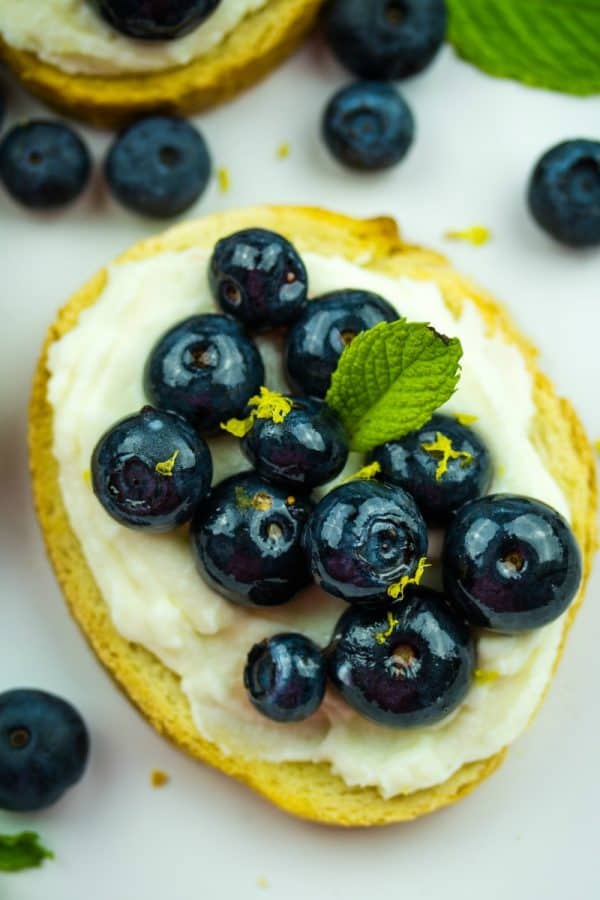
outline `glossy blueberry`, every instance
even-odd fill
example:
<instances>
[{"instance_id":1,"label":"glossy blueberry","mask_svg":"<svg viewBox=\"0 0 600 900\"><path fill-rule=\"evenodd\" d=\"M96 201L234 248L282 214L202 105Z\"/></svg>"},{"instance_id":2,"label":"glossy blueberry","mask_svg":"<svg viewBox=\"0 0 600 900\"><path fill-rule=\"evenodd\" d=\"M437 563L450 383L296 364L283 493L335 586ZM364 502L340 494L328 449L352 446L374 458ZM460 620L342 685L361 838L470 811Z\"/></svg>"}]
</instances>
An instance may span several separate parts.
<instances>
[{"instance_id":1,"label":"glossy blueberry","mask_svg":"<svg viewBox=\"0 0 600 900\"><path fill-rule=\"evenodd\" d=\"M574 247L586 247L600 244L600 141L578 139L564 142L547 151L537 163L529 184L528 195L529 207L538 224L558 241Z\"/></svg>"},{"instance_id":2,"label":"glossy blueberry","mask_svg":"<svg viewBox=\"0 0 600 900\"><path fill-rule=\"evenodd\" d=\"M253 472L245 472L226 479L216 487L206 502L200 507L192 525L191 537L200 572L210 585L234 603L247 606L275 606L285 603L310 582L310 575L301 542L302 534L311 511L310 501L271 484Z\"/></svg>"},{"instance_id":3,"label":"glossy blueberry","mask_svg":"<svg viewBox=\"0 0 600 900\"><path fill-rule=\"evenodd\" d=\"M241 447L246 457L260 474L269 480L297 490L309 490L326 483L337 476L345 466L348 455L348 440L344 429L336 414L320 399L292 397L293 408L281 424L268 419L257 419L249 433L242 439Z\"/></svg>"},{"instance_id":4,"label":"glossy blueberry","mask_svg":"<svg viewBox=\"0 0 600 900\"><path fill-rule=\"evenodd\" d=\"M68 205L80 195L88 182L91 171L91 158L83 141L70 127L60 122L38 120L15 126L5 135L0 145L0 179L7 190L15 200L27 207L38 210L54 210Z\"/></svg>"},{"instance_id":5,"label":"glossy blueberry","mask_svg":"<svg viewBox=\"0 0 600 900\"><path fill-rule=\"evenodd\" d=\"M326 394L341 354L358 333L365 331L382 322L392 322L399 318L398 313L388 302L378 295L367 291L355 290L340 290L322 296L311 301L303 315L290 332L287 344L285 362L288 379L296 392L323 398Z\"/></svg>"},{"instance_id":6,"label":"glossy blueberry","mask_svg":"<svg viewBox=\"0 0 600 900\"><path fill-rule=\"evenodd\" d=\"M36 811L52 805L71 787L80 780L86 767L89 750L89 737L84 721L72 705L58 697L40 690L28 689L15 689L0 694L0 809L22 812Z\"/></svg>"},{"instance_id":7,"label":"glossy blueberry","mask_svg":"<svg viewBox=\"0 0 600 900\"><path fill-rule=\"evenodd\" d=\"M244 683L250 699L257 710L270 719L286 723L303 721L316 712L323 700L326 684L326 668L323 656L318 646L301 634L286 633L276 635L255 645L249 653L244 673Z\"/></svg>"},{"instance_id":8,"label":"glossy blueberry","mask_svg":"<svg viewBox=\"0 0 600 900\"><path fill-rule=\"evenodd\" d=\"M469 690L475 667L475 645L468 628L450 608L442 595L423 588L414 588L404 600L390 607L351 607L339 620L328 653L328 669L330 678L348 704L362 715L378 724L394 728L405 728L430 725L443 719L459 705Z\"/></svg>"},{"instance_id":9,"label":"glossy blueberry","mask_svg":"<svg viewBox=\"0 0 600 900\"><path fill-rule=\"evenodd\" d=\"M331 490L316 506L305 535L305 543L314 580L327 592L352 603L389 603L388 588L406 576L414 576L419 560L426 555L428 540L426 525L412 497L399 487L368 480L354 480Z\"/></svg>"},{"instance_id":10,"label":"glossy blueberry","mask_svg":"<svg viewBox=\"0 0 600 900\"><path fill-rule=\"evenodd\" d=\"M117 138L110 149L105 164L105 172L109 187L118 201L124 206L142 215L157 218L171 218L187 210L205 190L211 174L211 159L205 140L198 130L186 120L172 116L153 116L141 120L126 128Z\"/></svg>"},{"instance_id":11,"label":"glossy blueberry","mask_svg":"<svg viewBox=\"0 0 600 900\"><path fill-rule=\"evenodd\" d=\"M108 23L122 34L141 40L171 40L182 37L195 29L212 14L220 4L222 0L89 0Z\"/></svg>"},{"instance_id":12,"label":"glossy blueberry","mask_svg":"<svg viewBox=\"0 0 600 900\"><path fill-rule=\"evenodd\" d=\"M553 621L566 610L574 598L581 583L582 565L581 555L572 531L563 517L551 507L537 500L508 494L497 494L473 501L460 509L452 521L446 534L443 556L443 570L446 592L454 605L470 623L504 633L515 633L543 626Z\"/></svg>"},{"instance_id":13,"label":"glossy blueberry","mask_svg":"<svg viewBox=\"0 0 600 900\"><path fill-rule=\"evenodd\" d=\"M298 318L306 306L307 298L307 274L303 261L292 244L280 235L266 229L252 228L237 232L222 239L217 243L210 262L209 276L212 293L224 312L233 316L248 327L261 328L288 324Z\"/></svg>"},{"instance_id":14,"label":"glossy blueberry","mask_svg":"<svg viewBox=\"0 0 600 900\"><path fill-rule=\"evenodd\" d=\"M154 406L177 413L186 418L203 434L218 431L220 423L243 413L249 398L258 393L265 380L264 366L258 350L252 340L246 337L238 323L225 316L208 314L188 318L171 329L157 342L147 361L144 377L145 394Z\"/></svg>"},{"instance_id":15,"label":"glossy blueberry","mask_svg":"<svg viewBox=\"0 0 600 900\"><path fill-rule=\"evenodd\" d=\"M205 442L185 420L173 414L145 407L140 413L123 419L105 433L94 450L91 469L94 492L108 514L121 524L133 528L154 532L167 532L190 520L199 504L209 491L212 477L212 462L210 452Z\"/></svg>"},{"instance_id":16,"label":"glossy blueberry","mask_svg":"<svg viewBox=\"0 0 600 900\"><path fill-rule=\"evenodd\" d=\"M454 511L468 501L479 497L488 490L493 475L491 458L488 449L472 428L461 424L453 417L438 414L433 416L429 423L398 441L391 441L375 449L371 459L380 463L384 481L399 485L412 494L428 524L441 525L446 523ZM449 441L448 451L456 456L448 458L441 450L425 449L434 445L443 446L445 441Z\"/></svg>"},{"instance_id":17,"label":"glossy blueberry","mask_svg":"<svg viewBox=\"0 0 600 900\"><path fill-rule=\"evenodd\" d=\"M325 13L325 34L332 51L343 65L358 76L382 81L400 79L420 72L430 64L444 41L447 22L445 0L331 0Z\"/></svg>"},{"instance_id":18,"label":"glossy blueberry","mask_svg":"<svg viewBox=\"0 0 600 900\"><path fill-rule=\"evenodd\" d=\"M325 142L331 153L338 161L348 167L363 171L375 171L390 168L402 160L413 142L415 131L414 117L407 103L393 87L382 83L364 81L354 83L344 88L334 95L325 109L322 124L322 131Z\"/></svg>"}]
</instances>

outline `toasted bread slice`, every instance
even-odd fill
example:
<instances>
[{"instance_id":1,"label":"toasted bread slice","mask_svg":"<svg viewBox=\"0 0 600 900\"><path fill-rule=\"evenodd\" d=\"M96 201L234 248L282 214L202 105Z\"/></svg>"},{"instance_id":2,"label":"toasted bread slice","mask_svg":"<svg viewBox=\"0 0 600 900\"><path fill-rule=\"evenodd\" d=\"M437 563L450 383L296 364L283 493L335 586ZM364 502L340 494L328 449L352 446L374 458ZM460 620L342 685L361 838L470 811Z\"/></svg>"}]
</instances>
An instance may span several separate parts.
<instances>
[{"instance_id":1,"label":"toasted bread slice","mask_svg":"<svg viewBox=\"0 0 600 900\"><path fill-rule=\"evenodd\" d=\"M102 270L67 303L50 329L35 376L30 415L30 451L35 501L48 552L70 609L101 661L153 726L190 754L249 785L288 812L324 823L348 826L364 826L409 820L449 804L466 795L499 766L506 752L464 766L442 785L385 800L374 788L349 788L326 764L278 763L225 755L215 745L203 739L194 726L187 699L180 688L178 678L146 650L123 639L112 624L110 614L69 523L59 487L57 462L53 454L53 412L47 400L49 347L76 325L80 313L100 297L108 275ZM224 213L179 226L158 237L140 243L123 256L120 261L139 259L170 250L180 250L199 245L210 249L220 237L243 227L262 226L285 234L302 250L366 260L365 267L392 277L405 276L437 282L449 307L458 313L466 295L475 302L490 331L497 332L520 349L532 375L537 412L532 435L540 455L568 499L574 529L584 558L584 584L567 618L563 640L581 602L596 546L596 470L593 450L570 403L556 395L551 383L537 368L535 347L519 333L506 311L492 298L454 271L442 255L403 243L391 218L361 221L315 209L276 207Z\"/></svg>"},{"instance_id":2,"label":"toasted bread slice","mask_svg":"<svg viewBox=\"0 0 600 900\"><path fill-rule=\"evenodd\" d=\"M58 110L97 126L116 128L152 112L189 114L226 100L259 80L297 48L314 25L323 0L271 0L267 5L246 17L219 45L187 65L162 71L118 76L92 76L67 73L41 59L34 54L11 46L0 38L0 57L17 75L27 89Z\"/></svg>"}]
</instances>

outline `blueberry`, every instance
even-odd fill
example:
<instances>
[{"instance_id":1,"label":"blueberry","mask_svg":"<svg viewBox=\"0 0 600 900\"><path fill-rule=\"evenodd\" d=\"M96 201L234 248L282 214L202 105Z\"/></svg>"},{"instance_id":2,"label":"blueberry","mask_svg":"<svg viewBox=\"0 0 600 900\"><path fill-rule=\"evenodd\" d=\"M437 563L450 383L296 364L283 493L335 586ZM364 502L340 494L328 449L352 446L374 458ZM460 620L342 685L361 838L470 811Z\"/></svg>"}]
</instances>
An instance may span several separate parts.
<instances>
[{"instance_id":1,"label":"blueberry","mask_svg":"<svg viewBox=\"0 0 600 900\"><path fill-rule=\"evenodd\" d=\"M390 607L351 607L339 620L328 653L328 669L330 678L348 704L362 715L381 725L398 728L430 725L443 719L459 705L466 695L472 682L475 665L475 645L468 628L447 605L443 596L423 588L415 588L405 600Z\"/></svg>"},{"instance_id":2,"label":"blueberry","mask_svg":"<svg viewBox=\"0 0 600 900\"><path fill-rule=\"evenodd\" d=\"M311 511L311 502L303 497L296 497L279 487L273 485L251 472L244 472L227 479L219 484L199 510L192 525L191 537L200 572L210 585L234 603L247 606L276 606L287 602L310 582L310 575L301 543L302 534Z\"/></svg>"},{"instance_id":3,"label":"blueberry","mask_svg":"<svg viewBox=\"0 0 600 900\"><path fill-rule=\"evenodd\" d=\"M600 141L577 139L558 144L543 155L533 171L528 190L528 199L531 212L540 226L557 240L572 247L586 247L600 244Z\"/></svg>"},{"instance_id":4,"label":"blueberry","mask_svg":"<svg viewBox=\"0 0 600 900\"><path fill-rule=\"evenodd\" d=\"M71 787L80 780L86 767L89 750L89 737L84 721L72 705L56 696L39 690L29 689L15 689L0 694L0 808L11 811L28 812L43 809L53 804Z\"/></svg>"},{"instance_id":5,"label":"blueberry","mask_svg":"<svg viewBox=\"0 0 600 900\"><path fill-rule=\"evenodd\" d=\"M570 527L563 517L551 507L537 500L508 494L496 494L468 503L457 512L446 534L443 556L444 585L449 598L470 623L503 633L515 633L543 626L553 621L567 609L577 593L582 577L581 554Z\"/></svg>"},{"instance_id":6,"label":"blueberry","mask_svg":"<svg viewBox=\"0 0 600 900\"><path fill-rule=\"evenodd\" d=\"M303 721L316 712L323 700L326 684L326 666L319 647L301 634L288 633L276 635L254 646L248 656L244 674L244 683L251 701L257 710L270 719L286 723Z\"/></svg>"},{"instance_id":7,"label":"blueberry","mask_svg":"<svg viewBox=\"0 0 600 900\"><path fill-rule=\"evenodd\" d=\"M428 424L397 441L391 441L375 449L372 455L373 460L380 463L384 480L400 486L412 494L428 524L443 525L448 521L454 511L468 501L479 497L488 490L493 475L491 458L487 447L471 428L448 416L438 414L433 416Z\"/></svg>"},{"instance_id":8,"label":"blueberry","mask_svg":"<svg viewBox=\"0 0 600 900\"><path fill-rule=\"evenodd\" d=\"M311 301L306 311L289 333L285 361L288 379L296 392L318 397L325 397L342 352L358 333L365 331L382 322L392 322L399 318L398 314L389 303L377 294L360 290L341 290L326 294Z\"/></svg>"},{"instance_id":9,"label":"blueberry","mask_svg":"<svg viewBox=\"0 0 600 900\"><path fill-rule=\"evenodd\" d=\"M247 458L256 470L265 478L293 489L309 490L326 483L337 476L345 466L348 455L348 440L343 427L336 414L321 400L302 397L289 397L294 405L282 423L278 423L270 419L256 419L251 431L242 439L241 448Z\"/></svg>"},{"instance_id":10,"label":"blueberry","mask_svg":"<svg viewBox=\"0 0 600 900\"><path fill-rule=\"evenodd\" d=\"M362 171L375 171L390 168L402 160L413 142L415 131L414 119L409 106L394 88L385 84L364 81L354 83L337 92L330 101L325 110L322 123L322 131L325 142L333 156L345 166Z\"/></svg>"},{"instance_id":11,"label":"blueberry","mask_svg":"<svg viewBox=\"0 0 600 900\"><path fill-rule=\"evenodd\" d=\"M105 172L110 189L122 205L141 215L158 218L171 218L187 210L205 190L211 174L211 159L204 137L188 121L174 116L153 116L141 120L126 128L117 138L110 149L105 164Z\"/></svg>"},{"instance_id":12,"label":"blueberry","mask_svg":"<svg viewBox=\"0 0 600 900\"><path fill-rule=\"evenodd\" d=\"M207 445L188 423L179 416L145 407L140 413L123 419L105 433L96 446L92 459L92 479L94 492L108 514L124 526L154 532L165 532L175 528L191 519L197 506L209 491L212 477L212 459Z\"/></svg>"},{"instance_id":13,"label":"blueberry","mask_svg":"<svg viewBox=\"0 0 600 900\"><path fill-rule=\"evenodd\" d=\"M307 301L307 275L304 263L293 245L280 235L265 229L253 228L240 231L222 239L217 243L210 262L209 279L213 295L225 313L232 315L247 326L254 328L285 325L297 319L304 309Z\"/></svg>"},{"instance_id":14,"label":"blueberry","mask_svg":"<svg viewBox=\"0 0 600 900\"><path fill-rule=\"evenodd\" d=\"M7 190L15 200L27 207L38 210L55 210L70 204L81 194L89 179L91 171L91 161L89 152L79 136L68 126L59 122L38 120L15 126L6 134L0 145L0 178Z\"/></svg>"},{"instance_id":15,"label":"blueberry","mask_svg":"<svg viewBox=\"0 0 600 900\"><path fill-rule=\"evenodd\" d=\"M356 480L342 485L329 492L316 506L305 535L305 542L314 579L326 592L352 603L389 603L388 588L400 582L406 576L411 577L415 575L419 561L426 554L428 542L426 525L412 497L400 488L368 480Z\"/></svg>"},{"instance_id":16,"label":"blueberry","mask_svg":"<svg viewBox=\"0 0 600 900\"><path fill-rule=\"evenodd\" d=\"M144 381L146 395L153 406L177 413L187 419L203 434L218 431L221 422L242 415L249 399L258 392L265 379L264 367L259 351L234 320L224 316L207 314L192 317L181 322L161 337L151 352L145 368Z\"/></svg>"},{"instance_id":17,"label":"blueberry","mask_svg":"<svg viewBox=\"0 0 600 900\"><path fill-rule=\"evenodd\" d=\"M447 23L445 0L331 0L325 14L325 34L332 51L343 65L358 76L378 80L392 80L404 78L420 72L430 64L444 41Z\"/></svg>"},{"instance_id":18,"label":"blueberry","mask_svg":"<svg viewBox=\"0 0 600 900\"><path fill-rule=\"evenodd\" d=\"M141 40L172 40L183 36L193 31L214 12L222 0L155 0L89 0L109 24L122 34Z\"/></svg>"}]
</instances>

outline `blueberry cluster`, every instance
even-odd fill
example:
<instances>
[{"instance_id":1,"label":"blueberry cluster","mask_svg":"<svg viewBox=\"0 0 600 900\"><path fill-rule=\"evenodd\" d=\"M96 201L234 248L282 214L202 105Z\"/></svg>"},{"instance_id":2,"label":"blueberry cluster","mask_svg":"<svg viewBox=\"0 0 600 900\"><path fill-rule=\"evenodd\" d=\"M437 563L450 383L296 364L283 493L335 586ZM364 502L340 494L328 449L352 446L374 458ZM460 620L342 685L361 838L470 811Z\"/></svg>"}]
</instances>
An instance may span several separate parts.
<instances>
[{"instance_id":1,"label":"blueberry cluster","mask_svg":"<svg viewBox=\"0 0 600 900\"><path fill-rule=\"evenodd\" d=\"M569 526L557 512L534 499L510 495L486 495L492 480L492 460L484 441L464 418L437 414L419 430L374 449L368 469L336 485L317 501L311 492L337 479L348 461L348 438L340 421L324 398L342 352L358 333L398 316L382 296L348 289L308 301L307 271L297 250L282 235L251 227L217 243L209 265L209 287L223 313L190 317L167 332L151 350L143 377L149 406L116 424L100 440L92 456L92 488L108 513L124 526L161 532L189 523L191 546L202 578L232 603L252 608L284 605L310 584L350 604L325 651L300 634L276 634L252 648L243 675L250 701L265 715L279 722L297 722L316 712L323 699L327 678L355 711L380 724L401 728L438 722L461 702L472 681L476 660L473 626L510 634L542 626L561 615L575 596L581 579L581 556ZM264 387L264 366L249 329L287 328L285 362L293 393L277 394ZM250 467L211 488L212 456L205 439L224 430L236 435ZM443 589L437 592L419 585L427 564L428 526L446 528L442 565Z\"/></svg>"}]
</instances>

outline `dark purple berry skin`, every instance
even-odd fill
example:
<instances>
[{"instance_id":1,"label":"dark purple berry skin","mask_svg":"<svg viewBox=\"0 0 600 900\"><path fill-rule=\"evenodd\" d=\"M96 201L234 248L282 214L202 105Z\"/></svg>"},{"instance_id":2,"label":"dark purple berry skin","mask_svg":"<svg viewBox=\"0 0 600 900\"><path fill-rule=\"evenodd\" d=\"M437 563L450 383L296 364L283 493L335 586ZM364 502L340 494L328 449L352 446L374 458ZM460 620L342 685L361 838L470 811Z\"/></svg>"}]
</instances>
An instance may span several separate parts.
<instances>
[{"instance_id":1,"label":"dark purple berry skin","mask_svg":"<svg viewBox=\"0 0 600 900\"><path fill-rule=\"evenodd\" d=\"M161 337L151 352L145 368L144 383L146 395L153 406L182 415L202 434L218 433L221 423L242 415L249 399L258 393L265 380L264 366L258 349L235 320L222 315L208 314L191 317L176 325Z\"/></svg>"},{"instance_id":2,"label":"dark purple berry skin","mask_svg":"<svg viewBox=\"0 0 600 900\"><path fill-rule=\"evenodd\" d=\"M397 441L391 441L375 449L372 454L372 460L381 464L381 476L384 481L398 485L411 493L428 524L435 526L444 525L449 521L454 511L467 502L484 494L490 486L493 474L491 456L486 446L473 429L460 423L452 417L436 413L426 425ZM439 433L450 439L454 450L469 455L448 460L448 469L439 479L437 475L440 458L439 453L425 450L424 445L433 445Z\"/></svg>"},{"instance_id":3,"label":"dark purple berry skin","mask_svg":"<svg viewBox=\"0 0 600 900\"><path fill-rule=\"evenodd\" d=\"M350 603L389 605L388 588L398 583L406 576L415 576L419 560L427 553L428 537L425 523L412 497L399 487L369 480L354 480L332 490L317 504L306 532L305 543L314 579L323 590Z\"/></svg>"},{"instance_id":4,"label":"dark purple berry skin","mask_svg":"<svg viewBox=\"0 0 600 900\"><path fill-rule=\"evenodd\" d=\"M22 812L41 810L57 802L64 793L81 779L86 768L89 751L89 735L83 719L71 704L54 695L35 689L15 689L0 694L0 809Z\"/></svg>"},{"instance_id":5,"label":"dark purple berry skin","mask_svg":"<svg viewBox=\"0 0 600 900\"><path fill-rule=\"evenodd\" d=\"M192 545L200 573L212 587L234 603L245 606L276 606L286 603L310 583L310 573L302 546L302 536L313 506L308 498L291 494L288 490L271 484L253 472L244 472L229 478L217 485L206 502L200 507L191 527Z\"/></svg>"},{"instance_id":6,"label":"dark purple berry skin","mask_svg":"<svg viewBox=\"0 0 600 900\"><path fill-rule=\"evenodd\" d=\"M181 37L193 31L215 11L222 0L89 0L107 22L122 34L140 40L154 41L173 40Z\"/></svg>"},{"instance_id":7,"label":"dark purple berry skin","mask_svg":"<svg viewBox=\"0 0 600 900\"><path fill-rule=\"evenodd\" d=\"M94 492L108 514L124 526L154 532L167 532L189 521L200 503L208 494L212 478L212 461L208 446L188 422L176 415L146 407L140 413L123 419L105 433L96 446L92 459L92 480Z\"/></svg>"},{"instance_id":8,"label":"dark purple berry skin","mask_svg":"<svg viewBox=\"0 0 600 900\"><path fill-rule=\"evenodd\" d=\"M509 494L495 494L467 503L455 515L446 533L443 557L443 571L445 590L454 607L472 624L503 633L516 633L544 626L563 614L574 599L581 584L582 572L581 552L569 525L563 517L551 507L535 499Z\"/></svg>"},{"instance_id":9,"label":"dark purple berry skin","mask_svg":"<svg viewBox=\"0 0 600 900\"><path fill-rule=\"evenodd\" d=\"M265 229L251 228L234 233L220 240L216 245L210 262L209 277L210 286L214 297L224 313L231 315L248 328L261 329L286 325L296 320L307 304L308 277L304 263L293 245L281 235Z\"/></svg>"},{"instance_id":10,"label":"dark purple berry skin","mask_svg":"<svg viewBox=\"0 0 600 900\"><path fill-rule=\"evenodd\" d=\"M0 145L0 178L6 189L16 201L31 209L42 211L58 210L72 203L81 194L88 182L92 166L89 151L77 133L63 122L36 120L15 126L5 135Z\"/></svg>"},{"instance_id":11,"label":"dark purple berry skin","mask_svg":"<svg viewBox=\"0 0 600 900\"><path fill-rule=\"evenodd\" d=\"M413 588L402 601L387 607L351 607L339 620L327 655L329 676L346 702L362 715L380 725L399 729L431 725L443 719L459 705L466 695L472 682L476 658L475 645L469 629L447 604L443 596L423 588Z\"/></svg>"},{"instance_id":12,"label":"dark purple berry skin","mask_svg":"<svg viewBox=\"0 0 600 900\"><path fill-rule=\"evenodd\" d=\"M294 407L280 424L269 419L257 419L251 430L241 441L241 449L248 460L261 475L270 481L296 490L309 491L334 479L344 469L348 456L348 440L344 429L337 415L320 399L302 397L290 397Z\"/></svg>"},{"instance_id":13,"label":"dark purple berry skin","mask_svg":"<svg viewBox=\"0 0 600 900\"><path fill-rule=\"evenodd\" d=\"M326 664L318 646L301 634L287 633L276 635L255 645L249 653L244 673L244 683L251 702L260 713L274 721L286 723L303 721L315 713L321 704L325 693L326 683Z\"/></svg>"}]
</instances>

